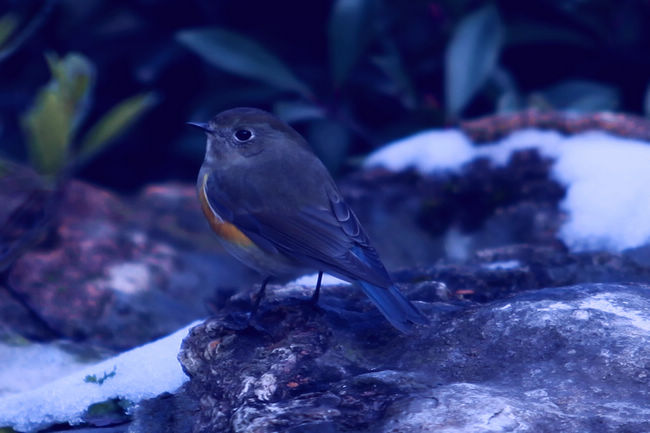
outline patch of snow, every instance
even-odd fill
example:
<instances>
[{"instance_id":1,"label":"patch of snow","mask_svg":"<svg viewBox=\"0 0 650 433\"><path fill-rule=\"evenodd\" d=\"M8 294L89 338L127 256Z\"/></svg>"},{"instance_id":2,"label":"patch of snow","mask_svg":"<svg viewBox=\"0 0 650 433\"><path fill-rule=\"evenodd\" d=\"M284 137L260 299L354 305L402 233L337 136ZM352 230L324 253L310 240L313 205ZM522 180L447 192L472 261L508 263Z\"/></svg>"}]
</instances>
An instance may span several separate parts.
<instances>
[{"instance_id":1,"label":"patch of snow","mask_svg":"<svg viewBox=\"0 0 650 433\"><path fill-rule=\"evenodd\" d=\"M567 194L560 206L569 214L569 219L561 229L560 236L573 251L603 248L617 251L642 245L650 241L650 144L642 141L614 137L600 133L591 133L567 138L564 143L562 154L555 164L553 172L556 179L567 186Z\"/></svg>"},{"instance_id":2,"label":"patch of snow","mask_svg":"<svg viewBox=\"0 0 650 433\"><path fill-rule=\"evenodd\" d=\"M489 159L498 165L503 165L507 164L513 152L529 149L539 149L543 155L553 158L559 157L561 152L565 136L555 131L532 129L525 129L514 132L496 143L475 147L475 157L484 157Z\"/></svg>"},{"instance_id":3,"label":"patch of snow","mask_svg":"<svg viewBox=\"0 0 650 433\"><path fill-rule=\"evenodd\" d=\"M318 273L314 273L316 274L306 275L299 278L290 283L291 284L306 286L315 286L317 282ZM350 283L328 274L324 273L321 282L321 286L349 285Z\"/></svg>"},{"instance_id":4,"label":"patch of snow","mask_svg":"<svg viewBox=\"0 0 650 433\"><path fill-rule=\"evenodd\" d=\"M86 361L79 359L73 354L66 351L64 347L54 344L28 343L30 344L0 344L0 394L0 398L5 395L30 390L71 373L88 365L90 360ZM97 362L96 358L93 363Z\"/></svg>"},{"instance_id":5,"label":"patch of snow","mask_svg":"<svg viewBox=\"0 0 650 433\"><path fill-rule=\"evenodd\" d=\"M500 261L489 263L483 264L482 267L492 270L509 270L518 268L521 266L521 262L517 260L507 260L505 261Z\"/></svg>"},{"instance_id":6,"label":"patch of snow","mask_svg":"<svg viewBox=\"0 0 650 433\"><path fill-rule=\"evenodd\" d=\"M76 424L82 422L82 417L87 408L93 404L112 399L123 399L135 403L145 399L152 398L164 392L172 392L182 385L187 379L177 359L181 342L191 328L201 323L195 322L168 336L151 343L138 347L92 366L83 368L76 372L32 390L0 397L0 427L10 427L20 431L32 431L57 423L65 423Z\"/></svg>"},{"instance_id":7,"label":"patch of snow","mask_svg":"<svg viewBox=\"0 0 650 433\"><path fill-rule=\"evenodd\" d=\"M569 217L558 234L573 252L591 249L605 249L616 251L638 247L650 241L650 143L639 140L617 137L601 132L587 132L569 136L562 135L557 132L529 129L518 131L495 143L479 146L472 146L467 137L457 130L425 131L392 143L371 154L365 162L366 167L382 166L395 171L414 168L423 173L458 170L469 161L481 157L490 158L496 165L506 164L513 151L531 148L537 148L542 155L556 160L551 174L567 188L567 195L560 205Z\"/></svg>"},{"instance_id":8,"label":"patch of snow","mask_svg":"<svg viewBox=\"0 0 650 433\"><path fill-rule=\"evenodd\" d=\"M368 167L381 166L394 171L398 171L408 168L413 168L421 172L428 172L436 170L453 170L472 160L475 156L475 150L468 138L458 130L450 129L446 130L440 130L424 131L397 141L376 151L369 156L364 164Z\"/></svg>"}]
</instances>

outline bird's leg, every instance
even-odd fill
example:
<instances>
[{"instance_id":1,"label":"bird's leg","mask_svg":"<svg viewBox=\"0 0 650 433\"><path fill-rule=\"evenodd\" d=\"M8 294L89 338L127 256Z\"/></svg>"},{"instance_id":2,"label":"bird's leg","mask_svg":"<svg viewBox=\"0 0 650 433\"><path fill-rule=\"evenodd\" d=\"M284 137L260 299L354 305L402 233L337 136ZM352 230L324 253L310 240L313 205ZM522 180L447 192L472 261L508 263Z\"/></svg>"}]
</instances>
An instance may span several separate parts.
<instances>
[{"instance_id":1,"label":"bird's leg","mask_svg":"<svg viewBox=\"0 0 650 433\"><path fill-rule=\"evenodd\" d=\"M251 313L251 315L254 315L258 308L261 302L261 301L265 294L265 290L268 283L271 279L272 278L271 276L267 276L263 281L261 285L260 289L257 294L256 297Z\"/></svg>"},{"instance_id":2,"label":"bird's leg","mask_svg":"<svg viewBox=\"0 0 650 433\"><path fill-rule=\"evenodd\" d=\"M310 300L311 303L315 305L318 303L321 285L323 272L319 271L316 287L316 288Z\"/></svg>"}]
</instances>

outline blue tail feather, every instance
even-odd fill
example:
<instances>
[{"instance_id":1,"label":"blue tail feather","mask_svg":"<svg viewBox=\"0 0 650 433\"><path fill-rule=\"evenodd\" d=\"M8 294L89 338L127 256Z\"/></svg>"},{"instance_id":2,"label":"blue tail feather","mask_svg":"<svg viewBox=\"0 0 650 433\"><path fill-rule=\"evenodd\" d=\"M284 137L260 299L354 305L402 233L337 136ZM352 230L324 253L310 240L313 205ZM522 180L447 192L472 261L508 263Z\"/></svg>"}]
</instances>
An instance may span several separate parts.
<instances>
[{"instance_id":1,"label":"blue tail feather","mask_svg":"<svg viewBox=\"0 0 650 433\"><path fill-rule=\"evenodd\" d=\"M379 287L365 281L358 280L358 282L366 295L371 299L380 311L393 326L404 333L408 333L412 328L414 323L424 324L428 324L428 319L399 291L395 285L388 288Z\"/></svg>"}]
</instances>

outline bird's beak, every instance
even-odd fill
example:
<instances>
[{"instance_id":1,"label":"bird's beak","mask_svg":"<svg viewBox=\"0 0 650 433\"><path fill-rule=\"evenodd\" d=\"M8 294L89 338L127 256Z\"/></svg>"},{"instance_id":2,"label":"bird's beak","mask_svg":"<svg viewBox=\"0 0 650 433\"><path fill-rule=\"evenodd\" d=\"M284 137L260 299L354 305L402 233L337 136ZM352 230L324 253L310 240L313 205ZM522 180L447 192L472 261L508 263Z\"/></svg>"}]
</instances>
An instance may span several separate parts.
<instances>
[{"instance_id":1,"label":"bird's beak","mask_svg":"<svg viewBox=\"0 0 650 433\"><path fill-rule=\"evenodd\" d=\"M207 133L213 133L214 131L210 128L208 123L198 122L186 122L186 124L197 128L202 130Z\"/></svg>"}]
</instances>

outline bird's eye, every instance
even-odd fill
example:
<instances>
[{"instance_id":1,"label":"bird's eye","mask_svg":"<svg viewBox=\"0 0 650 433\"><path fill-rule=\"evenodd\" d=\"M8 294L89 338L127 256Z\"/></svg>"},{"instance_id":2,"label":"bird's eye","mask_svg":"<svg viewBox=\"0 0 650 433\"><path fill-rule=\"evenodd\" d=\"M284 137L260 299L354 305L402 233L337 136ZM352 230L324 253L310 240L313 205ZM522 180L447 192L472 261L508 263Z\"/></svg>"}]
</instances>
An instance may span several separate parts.
<instances>
[{"instance_id":1,"label":"bird's eye","mask_svg":"<svg viewBox=\"0 0 650 433\"><path fill-rule=\"evenodd\" d=\"M241 142L245 142L249 140L253 137L253 133L250 130L246 129L239 129L235 131L234 136L237 141Z\"/></svg>"}]
</instances>

